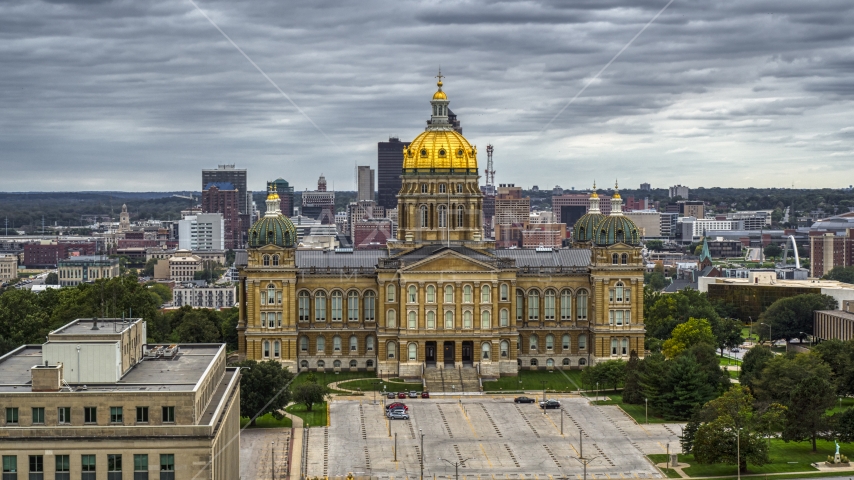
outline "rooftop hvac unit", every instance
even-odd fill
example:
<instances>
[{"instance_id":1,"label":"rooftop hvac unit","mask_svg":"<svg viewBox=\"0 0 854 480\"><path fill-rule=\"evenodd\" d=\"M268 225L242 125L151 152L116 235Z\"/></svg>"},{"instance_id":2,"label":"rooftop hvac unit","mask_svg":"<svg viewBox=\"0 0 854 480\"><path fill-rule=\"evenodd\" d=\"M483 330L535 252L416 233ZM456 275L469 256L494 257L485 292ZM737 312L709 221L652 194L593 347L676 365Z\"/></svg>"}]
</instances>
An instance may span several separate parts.
<instances>
[{"instance_id":1,"label":"rooftop hvac unit","mask_svg":"<svg viewBox=\"0 0 854 480\"><path fill-rule=\"evenodd\" d=\"M166 347L164 348L163 355L166 357L171 358L175 356L178 352L178 345L173 344Z\"/></svg>"}]
</instances>

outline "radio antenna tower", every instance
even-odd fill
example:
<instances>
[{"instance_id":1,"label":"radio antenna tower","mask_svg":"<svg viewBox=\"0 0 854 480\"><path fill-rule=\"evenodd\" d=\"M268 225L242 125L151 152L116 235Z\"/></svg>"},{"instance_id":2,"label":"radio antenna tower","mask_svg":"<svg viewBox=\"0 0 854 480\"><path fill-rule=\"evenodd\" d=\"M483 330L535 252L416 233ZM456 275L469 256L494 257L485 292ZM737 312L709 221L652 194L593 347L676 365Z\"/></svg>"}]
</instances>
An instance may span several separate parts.
<instances>
[{"instance_id":1,"label":"radio antenna tower","mask_svg":"<svg viewBox=\"0 0 854 480\"><path fill-rule=\"evenodd\" d=\"M490 187L494 187L494 178L495 172L493 164L493 155L494 147L490 144L488 144L486 149L487 151L487 167L485 171L485 176L486 186Z\"/></svg>"}]
</instances>

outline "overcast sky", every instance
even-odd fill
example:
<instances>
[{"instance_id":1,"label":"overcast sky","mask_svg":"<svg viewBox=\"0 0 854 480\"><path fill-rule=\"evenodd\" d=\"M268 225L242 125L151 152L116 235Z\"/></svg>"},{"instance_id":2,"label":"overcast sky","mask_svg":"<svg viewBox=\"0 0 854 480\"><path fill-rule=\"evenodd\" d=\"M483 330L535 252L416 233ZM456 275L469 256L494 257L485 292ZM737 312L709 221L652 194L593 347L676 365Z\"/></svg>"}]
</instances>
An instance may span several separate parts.
<instances>
[{"instance_id":1,"label":"overcast sky","mask_svg":"<svg viewBox=\"0 0 854 480\"><path fill-rule=\"evenodd\" d=\"M313 189L320 173L338 190L354 190L354 165L376 165L377 142L394 135L408 141L424 129L439 66L445 76L445 90L470 142L479 147L479 165L485 168L487 143L495 145L496 182L582 189L596 182L635 188L640 184L750 187L839 187L854 183L854 116L854 1L840 0L812 2L785 0L675 0L569 107L565 105L667 4L667 0L579 0L511 2L469 1L248 1L194 0L305 114L301 113L187 0L27 1L0 2L0 191L91 190L151 191L201 189L201 169L228 162L249 170L249 189L263 190L265 180L283 177L299 190Z\"/></svg>"}]
</instances>

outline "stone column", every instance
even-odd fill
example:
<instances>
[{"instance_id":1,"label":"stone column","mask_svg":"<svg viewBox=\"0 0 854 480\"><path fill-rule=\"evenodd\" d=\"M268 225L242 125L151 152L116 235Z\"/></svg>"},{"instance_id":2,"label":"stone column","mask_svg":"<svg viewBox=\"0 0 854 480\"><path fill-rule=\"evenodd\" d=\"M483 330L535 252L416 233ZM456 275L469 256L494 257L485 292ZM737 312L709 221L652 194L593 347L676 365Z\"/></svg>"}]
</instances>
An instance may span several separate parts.
<instances>
[{"instance_id":1,"label":"stone column","mask_svg":"<svg viewBox=\"0 0 854 480\"><path fill-rule=\"evenodd\" d=\"M455 282L455 306L454 327L455 331L460 331L462 328L462 304L463 300L462 289L462 282Z\"/></svg>"}]
</instances>

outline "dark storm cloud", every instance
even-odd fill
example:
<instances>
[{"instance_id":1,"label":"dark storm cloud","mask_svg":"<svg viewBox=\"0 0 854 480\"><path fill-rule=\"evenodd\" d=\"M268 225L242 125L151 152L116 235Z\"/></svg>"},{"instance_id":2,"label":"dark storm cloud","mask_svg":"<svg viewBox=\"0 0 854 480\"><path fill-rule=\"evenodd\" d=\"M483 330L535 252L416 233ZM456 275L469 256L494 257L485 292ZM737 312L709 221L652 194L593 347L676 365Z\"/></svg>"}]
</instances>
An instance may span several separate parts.
<instances>
[{"instance_id":1,"label":"dark storm cloud","mask_svg":"<svg viewBox=\"0 0 854 480\"><path fill-rule=\"evenodd\" d=\"M376 143L394 134L410 139L423 129L438 67L446 74L445 89L470 141L481 147L493 143L498 181L583 188L596 178L620 177L621 184L759 185L833 186L846 183L854 151L851 120L854 6L851 2L737 1L676 0L578 99L542 131L559 110L667 3L656 0L368 2L306 1L298 2L197 0L198 5L288 94L332 141L314 127L187 1L65 1L0 2L0 190L156 190L200 188L200 169L229 162L249 169L251 188L261 189L264 180L283 176L299 189L312 188L321 172L339 189L353 189L353 166L376 163Z\"/></svg>"}]
</instances>

